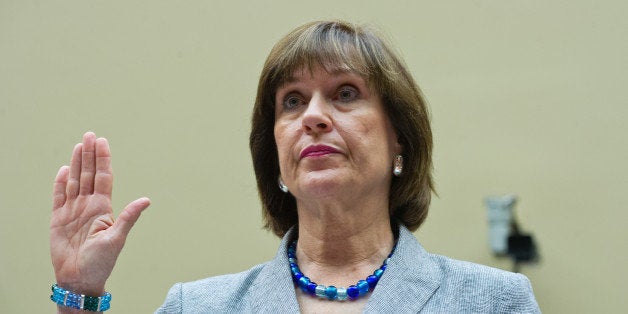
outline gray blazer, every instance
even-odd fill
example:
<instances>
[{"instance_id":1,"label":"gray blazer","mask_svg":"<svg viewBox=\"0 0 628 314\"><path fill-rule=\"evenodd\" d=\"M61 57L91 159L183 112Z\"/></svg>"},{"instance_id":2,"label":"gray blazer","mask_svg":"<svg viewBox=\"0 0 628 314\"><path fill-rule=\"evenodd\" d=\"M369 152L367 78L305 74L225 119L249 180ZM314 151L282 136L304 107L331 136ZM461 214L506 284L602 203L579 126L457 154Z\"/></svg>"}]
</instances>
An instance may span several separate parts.
<instances>
[{"instance_id":1,"label":"gray blazer","mask_svg":"<svg viewBox=\"0 0 628 314\"><path fill-rule=\"evenodd\" d=\"M400 225L397 248L376 288L370 296L364 311L368 313L540 313L529 281L525 276L481 265L455 260L426 252L409 230ZM294 233L292 229L283 239L277 254L273 260L256 266L245 272L214 277L187 283L177 283L170 290L164 303L155 313L298 313L299 309L286 254L287 246Z\"/></svg>"}]
</instances>

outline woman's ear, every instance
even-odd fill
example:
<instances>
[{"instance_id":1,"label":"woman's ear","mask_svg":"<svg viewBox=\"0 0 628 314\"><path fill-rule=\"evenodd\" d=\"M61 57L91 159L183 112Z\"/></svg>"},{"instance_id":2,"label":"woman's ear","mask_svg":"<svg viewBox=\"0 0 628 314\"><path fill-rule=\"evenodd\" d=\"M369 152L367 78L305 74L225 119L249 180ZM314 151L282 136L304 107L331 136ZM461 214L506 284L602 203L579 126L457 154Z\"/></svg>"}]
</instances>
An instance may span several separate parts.
<instances>
[{"instance_id":1,"label":"woman's ear","mask_svg":"<svg viewBox=\"0 0 628 314\"><path fill-rule=\"evenodd\" d=\"M400 139L397 135L397 139L394 145L394 154L397 155L401 155L403 151L403 147L400 143Z\"/></svg>"}]
</instances>

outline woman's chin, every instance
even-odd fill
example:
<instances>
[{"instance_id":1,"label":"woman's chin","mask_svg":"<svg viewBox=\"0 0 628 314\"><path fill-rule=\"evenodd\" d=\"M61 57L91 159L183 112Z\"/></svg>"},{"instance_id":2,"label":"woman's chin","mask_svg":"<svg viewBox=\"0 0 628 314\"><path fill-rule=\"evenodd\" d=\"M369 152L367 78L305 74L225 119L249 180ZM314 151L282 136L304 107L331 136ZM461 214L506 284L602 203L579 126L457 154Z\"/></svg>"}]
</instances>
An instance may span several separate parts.
<instances>
[{"instance_id":1,"label":"woman's chin","mask_svg":"<svg viewBox=\"0 0 628 314\"><path fill-rule=\"evenodd\" d=\"M329 196L343 191L351 184L352 184L346 175L344 176L336 170L323 170L319 171L309 172L299 178L299 190L301 190L305 197L314 197Z\"/></svg>"}]
</instances>

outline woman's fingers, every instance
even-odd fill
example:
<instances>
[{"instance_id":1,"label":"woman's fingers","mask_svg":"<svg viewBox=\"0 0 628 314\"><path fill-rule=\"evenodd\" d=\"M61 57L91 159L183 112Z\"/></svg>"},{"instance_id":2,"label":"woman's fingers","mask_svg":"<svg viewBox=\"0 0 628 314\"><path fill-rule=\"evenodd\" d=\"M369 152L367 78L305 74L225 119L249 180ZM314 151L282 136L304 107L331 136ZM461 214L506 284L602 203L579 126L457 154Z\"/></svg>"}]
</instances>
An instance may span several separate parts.
<instances>
[{"instance_id":1,"label":"woman's fingers","mask_svg":"<svg viewBox=\"0 0 628 314\"><path fill-rule=\"evenodd\" d=\"M68 198L74 198L78 195L79 189L79 183L81 172L82 153L82 149L83 143L75 144L72 155L69 172L69 175L66 188L66 193Z\"/></svg>"},{"instance_id":2,"label":"woman's fingers","mask_svg":"<svg viewBox=\"0 0 628 314\"><path fill-rule=\"evenodd\" d=\"M113 178L111 164L111 156L109 146L107 140L104 138L97 138L95 144L96 166L96 171L94 183L94 192L100 194L107 195L105 196L111 197L113 181Z\"/></svg>"},{"instance_id":3,"label":"woman's fingers","mask_svg":"<svg viewBox=\"0 0 628 314\"><path fill-rule=\"evenodd\" d=\"M76 145L73 151L71 162L69 169L69 176L65 185L66 196L70 198L76 198L78 194L87 195L94 193L94 192L104 194L110 197L112 189L112 180L111 157L108 143L106 139L102 138L97 138L93 132L86 132L83 136L83 142Z\"/></svg>"},{"instance_id":4,"label":"woman's fingers","mask_svg":"<svg viewBox=\"0 0 628 314\"><path fill-rule=\"evenodd\" d=\"M83 135L83 140L82 159L80 175L80 187L79 192L81 195L85 195L93 193L94 187L95 166L96 166L95 154L96 138L95 134L92 132L88 132Z\"/></svg>"},{"instance_id":5,"label":"woman's fingers","mask_svg":"<svg viewBox=\"0 0 628 314\"><path fill-rule=\"evenodd\" d=\"M53 188L53 211L63 206L65 202L66 198L66 187L68 182L68 178L69 172L70 167L66 166L62 166L59 170L55 178Z\"/></svg>"},{"instance_id":6,"label":"woman's fingers","mask_svg":"<svg viewBox=\"0 0 628 314\"><path fill-rule=\"evenodd\" d=\"M111 156L109 146L107 140L103 138L97 138L93 132L86 132L83 136L83 142L76 144L73 150L70 166L64 166L60 168L55 179L53 187L53 209L57 209L63 206L67 202L76 200L79 195L89 195L93 193L104 194L110 201L112 190L112 181Z\"/></svg>"},{"instance_id":7,"label":"woman's fingers","mask_svg":"<svg viewBox=\"0 0 628 314\"><path fill-rule=\"evenodd\" d=\"M118 218L114 225L115 229L115 234L125 239L133 226L139 217L142 211L147 208L150 204L150 199L143 197L132 202L128 204L118 217Z\"/></svg>"}]
</instances>

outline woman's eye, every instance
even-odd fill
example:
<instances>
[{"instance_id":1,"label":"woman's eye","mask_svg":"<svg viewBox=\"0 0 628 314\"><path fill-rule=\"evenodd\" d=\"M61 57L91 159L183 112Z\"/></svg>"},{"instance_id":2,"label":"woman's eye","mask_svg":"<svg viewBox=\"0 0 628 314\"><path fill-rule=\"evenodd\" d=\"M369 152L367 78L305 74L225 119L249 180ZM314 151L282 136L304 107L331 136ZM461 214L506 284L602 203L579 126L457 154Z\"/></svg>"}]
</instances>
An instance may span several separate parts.
<instances>
[{"instance_id":1,"label":"woman's eye","mask_svg":"<svg viewBox=\"0 0 628 314\"><path fill-rule=\"evenodd\" d=\"M283 102L283 107L286 109L293 109L301 105L303 102L300 98L294 95L290 95L285 98Z\"/></svg>"},{"instance_id":2,"label":"woman's eye","mask_svg":"<svg viewBox=\"0 0 628 314\"><path fill-rule=\"evenodd\" d=\"M355 100L358 96L358 91L354 88L349 86L345 86L340 89L338 93L338 100L342 102L349 102Z\"/></svg>"}]
</instances>

